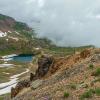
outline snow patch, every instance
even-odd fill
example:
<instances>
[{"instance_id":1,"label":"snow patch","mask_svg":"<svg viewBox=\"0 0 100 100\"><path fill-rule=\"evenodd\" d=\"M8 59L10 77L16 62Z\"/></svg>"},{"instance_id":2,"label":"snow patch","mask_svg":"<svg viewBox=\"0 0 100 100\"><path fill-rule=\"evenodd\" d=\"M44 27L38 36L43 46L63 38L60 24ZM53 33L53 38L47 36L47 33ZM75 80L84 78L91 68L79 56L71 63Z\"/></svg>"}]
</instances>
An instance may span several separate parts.
<instances>
[{"instance_id":1,"label":"snow patch","mask_svg":"<svg viewBox=\"0 0 100 100\"><path fill-rule=\"evenodd\" d=\"M5 61L9 61L13 59L14 56L18 56L15 54L11 54L13 55L8 55L0 57L3 59L0 59L1 60Z\"/></svg>"},{"instance_id":2,"label":"snow patch","mask_svg":"<svg viewBox=\"0 0 100 100\"><path fill-rule=\"evenodd\" d=\"M0 37L6 37L7 36L7 32L4 32L0 31Z\"/></svg>"},{"instance_id":3,"label":"snow patch","mask_svg":"<svg viewBox=\"0 0 100 100\"><path fill-rule=\"evenodd\" d=\"M7 94L5 93L10 93L12 87L15 87L17 83L18 79L18 77L30 71L28 70L30 69L26 69L26 71L16 75L14 75L10 77L10 81L9 82L1 83L0 86L0 95Z\"/></svg>"},{"instance_id":4,"label":"snow patch","mask_svg":"<svg viewBox=\"0 0 100 100\"><path fill-rule=\"evenodd\" d=\"M4 58L6 59L2 59L0 60L6 61L10 61L14 58Z\"/></svg>"},{"instance_id":5,"label":"snow patch","mask_svg":"<svg viewBox=\"0 0 100 100\"><path fill-rule=\"evenodd\" d=\"M10 55L2 56L3 59L7 59L11 57L18 56L16 54L12 54Z\"/></svg>"},{"instance_id":6,"label":"snow patch","mask_svg":"<svg viewBox=\"0 0 100 100\"><path fill-rule=\"evenodd\" d=\"M14 65L12 64L0 64L0 68L5 67L12 67Z\"/></svg>"}]
</instances>

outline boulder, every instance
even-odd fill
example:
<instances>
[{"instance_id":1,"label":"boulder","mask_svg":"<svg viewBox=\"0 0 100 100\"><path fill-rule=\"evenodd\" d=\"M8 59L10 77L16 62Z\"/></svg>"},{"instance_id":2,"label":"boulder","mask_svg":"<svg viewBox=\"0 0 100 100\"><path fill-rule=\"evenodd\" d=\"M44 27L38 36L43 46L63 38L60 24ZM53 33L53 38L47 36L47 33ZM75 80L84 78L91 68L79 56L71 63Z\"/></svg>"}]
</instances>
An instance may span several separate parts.
<instances>
[{"instance_id":1,"label":"boulder","mask_svg":"<svg viewBox=\"0 0 100 100\"><path fill-rule=\"evenodd\" d=\"M43 82L44 81L39 79L34 81L31 83L31 89L33 89L33 90L37 88L41 85L42 85Z\"/></svg>"},{"instance_id":2,"label":"boulder","mask_svg":"<svg viewBox=\"0 0 100 100\"><path fill-rule=\"evenodd\" d=\"M88 84L84 83L82 84L80 84L78 88L88 88Z\"/></svg>"}]
</instances>

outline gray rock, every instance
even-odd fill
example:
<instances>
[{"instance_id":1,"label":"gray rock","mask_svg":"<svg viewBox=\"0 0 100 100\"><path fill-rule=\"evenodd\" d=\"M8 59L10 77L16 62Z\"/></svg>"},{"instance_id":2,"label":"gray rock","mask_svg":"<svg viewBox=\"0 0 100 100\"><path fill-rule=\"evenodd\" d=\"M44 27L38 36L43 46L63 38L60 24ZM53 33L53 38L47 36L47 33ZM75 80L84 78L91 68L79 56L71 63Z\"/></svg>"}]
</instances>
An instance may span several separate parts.
<instances>
[{"instance_id":1,"label":"gray rock","mask_svg":"<svg viewBox=\"0 0 100 100\"><path fill-rule=\"evenodd\" d=\"M100 60L100 54L96 54L94 55L93 55L92 59L91 57L91 62L99 62Z\"/></svg>"},{"instance_id":2,"label":"gray rock","mask_svg":"<svg viewBox=\"0 0 100 100\"><path fill-rule=\"evenodd\" d=\"M78 88L87 88L88 86L88 84L84 83L82 84L80 84Z\"/></svg>"},{"instance_id":3,"label":"gray rock","mask_svg":"<svg viewBox=\"0 0 100 100\"><path fill-rule=\"evenodd\" d=\"M34 81L31 83L31 89L33 89L33 90L37 88L42 85L43 82L44 81L39 79Z\"/></svg>"}]
</instances>

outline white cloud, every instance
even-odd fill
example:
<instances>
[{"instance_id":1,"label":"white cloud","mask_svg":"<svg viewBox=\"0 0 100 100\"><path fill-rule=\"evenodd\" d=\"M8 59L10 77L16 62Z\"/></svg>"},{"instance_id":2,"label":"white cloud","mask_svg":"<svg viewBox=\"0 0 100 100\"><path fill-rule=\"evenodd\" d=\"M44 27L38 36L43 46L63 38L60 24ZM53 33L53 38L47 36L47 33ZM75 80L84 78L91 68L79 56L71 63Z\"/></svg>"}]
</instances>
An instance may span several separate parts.
<instances>
[{"instance_id":1,"label":"white cloud","mask_svg":"<svg viewBox=\"0 0 100 100\"><path fill-rule=\"evenodd\" d=\"M34 0L27 0L26 3L29 4L34 3L36 1Z\"/></svg>"},{"instance_id":2,"label":"white cloud","mask_svg":"<svg viewBox=\"0 0 100 100\"><path fill-rule=\"evenodd\" d=\"M44 0L38 0L38 4L40 8L44 6Z\"/></svg>"},{"instance_id":3,"label":"white cloud","mask_svg":"<svg viewBox=\"0 0 100 100\"><path fill-rule=\"evenodd\" d=\"M53 40L60 45L71 46L77 46L82 45L93 44L97 46L100 46L100 38L99 40L100 32L100 27L99 29L100 23L99 21L100 17L100 0L20 0L20 2L17 1L19 0L2 0L4 1L0 1L0 12L14 17L19 20L26 22L30 25L34 27L35 27L36 31L38 32L39 36L44 36L48 37ZM35 22L37 23L34 23Z\"/></svg>"}]
</instances>

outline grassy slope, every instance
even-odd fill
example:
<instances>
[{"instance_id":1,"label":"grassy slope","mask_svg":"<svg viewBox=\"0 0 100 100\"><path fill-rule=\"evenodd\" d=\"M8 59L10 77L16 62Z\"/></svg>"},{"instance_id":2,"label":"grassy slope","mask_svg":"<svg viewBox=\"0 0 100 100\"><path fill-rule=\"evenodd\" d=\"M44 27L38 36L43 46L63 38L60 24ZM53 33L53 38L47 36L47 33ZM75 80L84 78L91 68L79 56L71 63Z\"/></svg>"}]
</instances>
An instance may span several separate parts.
<instances>
[{"instance_id":1,"label":"grassy slope","mask_svg":"<svg viewBox=\"0 0 100 100\"><path fill-rule=\"evenodd\" d=\"M51 53L52 54L56 56L63 56L75 54L75 52L80 52L84 50L85 49L90 48L95 46L89 45L89 46L85 46L77 47L61 47L55 46L49 47L45 49L46 48L42 49L45 50L43 51L49 54Z\"/></svg>"}]
</instances>

